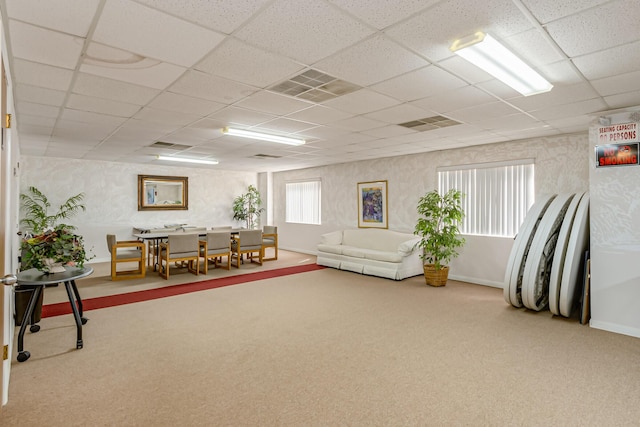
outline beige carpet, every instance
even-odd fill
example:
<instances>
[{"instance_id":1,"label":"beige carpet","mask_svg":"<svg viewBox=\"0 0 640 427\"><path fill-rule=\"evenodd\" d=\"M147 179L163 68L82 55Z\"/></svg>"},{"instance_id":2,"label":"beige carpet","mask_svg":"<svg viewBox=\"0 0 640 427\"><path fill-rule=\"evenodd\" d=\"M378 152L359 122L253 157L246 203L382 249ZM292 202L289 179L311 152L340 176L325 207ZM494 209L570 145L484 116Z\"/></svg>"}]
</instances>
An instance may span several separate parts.
<instances>
[{"instance_id":1,"label":"beige carpet","mask_svg":"<svg viewBox=\"0 0 640 427\"><path fill-rule=\"evenodd\" d=\"M454 282L442 288L427 287L422 276L398 282L328 269L88 312L89 321L84 329L84 349L75 351L75 330L71 314L41 320L42 331L25 335L25 346L33 355L26 363L13 362L8 404L0 415L0 426L270 426L543 425L547 426L638 425L640 418L640 340L581 326L576 320L553 317L549 312L536 313L506 305L499 289Z\"/></svg>"}]
</instances>

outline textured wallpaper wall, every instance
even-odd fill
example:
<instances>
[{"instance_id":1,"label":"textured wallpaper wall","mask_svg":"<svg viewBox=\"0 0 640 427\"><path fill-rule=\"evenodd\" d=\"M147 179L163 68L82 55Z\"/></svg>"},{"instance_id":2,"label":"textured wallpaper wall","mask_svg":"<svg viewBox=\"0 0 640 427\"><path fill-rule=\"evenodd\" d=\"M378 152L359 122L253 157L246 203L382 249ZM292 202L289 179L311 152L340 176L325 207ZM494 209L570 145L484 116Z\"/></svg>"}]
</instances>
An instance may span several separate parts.
<instances>
[{"instance_id":1,"label":"textured wallpaper wall","mask_svg":"<svg viewBox=\"0 0 640 427\"><path fill-rule=\"evenodd\" d=\"M24 192L29 186L35 186L48 197L54 209L70 196L85 192L84 203L88 209L68 222L78 227L79 233L83 235L88 248L92 247L97 260L108 258L105 237L106 233L116 233L120 240L131 239L132 226L159 226L176 222L199 226L227 225L233 223L231 209L233 198L245 192L248 185L256 185L256 174L215 169L159 166L109 162L23 156L20 161L20 191ZM138 174L150 175L186 176L189 180L189 209L170 211L137 211L137 178Z\"/></svg>"},{"instance_id":2,"label":"textured wallpaper wall","mask_svg":"<svg viewBox=\"0 0 640 427\"><path fill-rule=\"evenodd\" d=\"M273 173L274 203L274 222L279 226L281 246L314 253L320 235L325 232L347 228L357 228L357 182L388 180L388 191L389 229L412 233L417 216L415 206L420 196L437 186L436 167L443 166L460 165L530 158L535 160L535 182L536 194L588 191L589 167L589 140L587 132L556 137L540 138L470 147L383 159L342 164L277 173ZM511 239L480 238L480 243L476 239L455 262L459 276L477 282L498 285L502 280L511 245ZM310 226L285 223L284 201L285 197L284 184L289 181L318 177L322 178L322 226ZM479 272L469 268L483 268L478 261L485 259L498 267L489 271Z\"/></svg>"}]
</instances>

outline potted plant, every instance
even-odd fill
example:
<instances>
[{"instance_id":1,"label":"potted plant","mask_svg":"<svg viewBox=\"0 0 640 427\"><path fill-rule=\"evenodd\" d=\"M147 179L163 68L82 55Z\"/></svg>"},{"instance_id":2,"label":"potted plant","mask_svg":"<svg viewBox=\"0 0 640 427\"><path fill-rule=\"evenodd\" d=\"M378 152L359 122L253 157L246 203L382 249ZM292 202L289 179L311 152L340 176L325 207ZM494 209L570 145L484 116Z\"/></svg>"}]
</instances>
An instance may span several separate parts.
<instances>
[{"instance_id":1,"label":"potted plant","mask_svg":"<svg viewBox=\"0 0 640 427\"><path fill-rule=\"evenodd\" d=\"M260 215L265 209L260 207L262 203L260 194L256 187L249 185L246 193L236 197L233 202L233 220L246 221L246 229L253 229L258 225L257 221Z\"/></svg>"},{"instance_id":2,"label":"potted plant","mask_svg":"<svg viewBox=\"0 0 640 427\"><path fill-rule=\"evenodd\" d=\"M424 262L424 271L426 283L432 286L445 286L448 276L449 266L447 265L452 258L458 255L456 249L464 244L465 240L460 236L459 225L464 216L461 204L462 194L459 190L452 189L442 196L435 190L430 191L420 198L417 207L417 211L420 216L415 227L414 234L422 237L417 244L422 250L421 258Z\"/></svg>"},{"instance_id":3,"label":"potted plant","mask_svg":"<svg viewBox=\"0 0 640 427\"><path fill-rule=\"evenodd\" d=\"M51 215L47 212L51 206L46 196L35 187L29 187L28 192L20 195L24 216L19 223L26 226L26 233L21 243L21 270L36 268L47 273L63 271L63 265L73 265L81 267L88 258L84 248L82 236L74 234L75 227L67 224L59 223L60 220L70 218L80 211L87 210L81 202L84 197L83 192L69 198L60 206L55 214Z\"/></svg>"}]
</instances>

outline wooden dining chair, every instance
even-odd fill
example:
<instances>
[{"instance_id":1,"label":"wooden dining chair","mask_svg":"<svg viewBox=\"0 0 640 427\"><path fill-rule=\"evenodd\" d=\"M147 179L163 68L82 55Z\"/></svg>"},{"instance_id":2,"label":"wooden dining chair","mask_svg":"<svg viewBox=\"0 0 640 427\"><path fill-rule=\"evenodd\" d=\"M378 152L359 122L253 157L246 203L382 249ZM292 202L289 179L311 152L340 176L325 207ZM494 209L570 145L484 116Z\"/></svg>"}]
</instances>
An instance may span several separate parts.
<instances>
[{"instance_id":1,"label":"wooden dining chair","mask_svg":"<svg viewBox=\"0 0 640 427\"><path fill-rule=\"evenodd\" d=\"M159 275L165 279L168 279L170 274L170 263L174 262L179 266L184 265L181 263L185 262L188 271L199 276L199 267L200 247L199 234L195 233L180 233L169 234L166 242L161 242L159 245L160 252L158 262Z\"/></svg>"},{"instance_id":2,"label":"wooden dining chair","mask_svg":"<svg viewBox=\"0 0 640 427\"><path fill-rule=\"evenodd\" d=\"M244 254L247 254L248 259L252 262L255 262L262 265L263 261L262 240L262 230L242 230L238 232L238 236L232 241L232 259L235 258L236 262L235 266L239 268ZM253 256L256 252L258 255L258 261L255 260Z\"/></svg>"},{"instance_id":3,"label":"wooden dining chair","mask_svg":"<svg viewBox=\"0 0 640 427\"><path fill-rule=\"evenodd\" d=\"M214 262L214 268L218 268L218 262L221 262L222 257L227 257L226 269L230 271L231 261L231 236L230 232L223 232L209 231L206 236L206 240L200 240L200 256L204 258L203 274L207 274L208 270L208 264L210 260Z\"/></svg>"},{"instance_id":4,"label":"wooden dining chair","mask_svg":"<svg viewBox=\"0 0 640 427\"><path fill-rule=\"evenodd\" d=\"M117 241L116 235L107 233L106 238L108 247L111 257L111 281L145 278L146 273L146 246L144 242L131 240L123 241ZM118 269L118 264L131 264L136 263L138 268L132 269Z\"/></svg>"},{"instance_id":5,"label":"wooden dining chair","mask_svg":"<svg viewBox=\"0 0 640 427\"><path fill-rule=\"evenodd\" d=\"M264 226L263 229L262 241L263 261L278 260L278 235L276 226ZM267 258L265 257L265 253L267 248L274 248L274 256Z\"/></svg>"}]
</instances>

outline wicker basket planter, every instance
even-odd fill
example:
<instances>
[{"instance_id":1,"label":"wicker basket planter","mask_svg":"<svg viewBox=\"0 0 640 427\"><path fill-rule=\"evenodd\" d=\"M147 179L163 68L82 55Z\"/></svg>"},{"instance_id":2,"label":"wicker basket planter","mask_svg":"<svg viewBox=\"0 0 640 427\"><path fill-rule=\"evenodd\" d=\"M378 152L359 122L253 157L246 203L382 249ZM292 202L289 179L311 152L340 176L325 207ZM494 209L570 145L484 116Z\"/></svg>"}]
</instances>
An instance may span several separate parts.
<instances>
[{"instance_id":1,"label":"wicker basket planter","mask_svg":"<svg viewBox=\"0 0 640 427\"><path fill-rule=\"evenodd\" d=\"M432 286L436 287L445 286L447 282L448 278L449 266L441 266L440 270L436 270L434 264L425 264L423 267L426 284Z\"/></svg>"}]
</instances>

